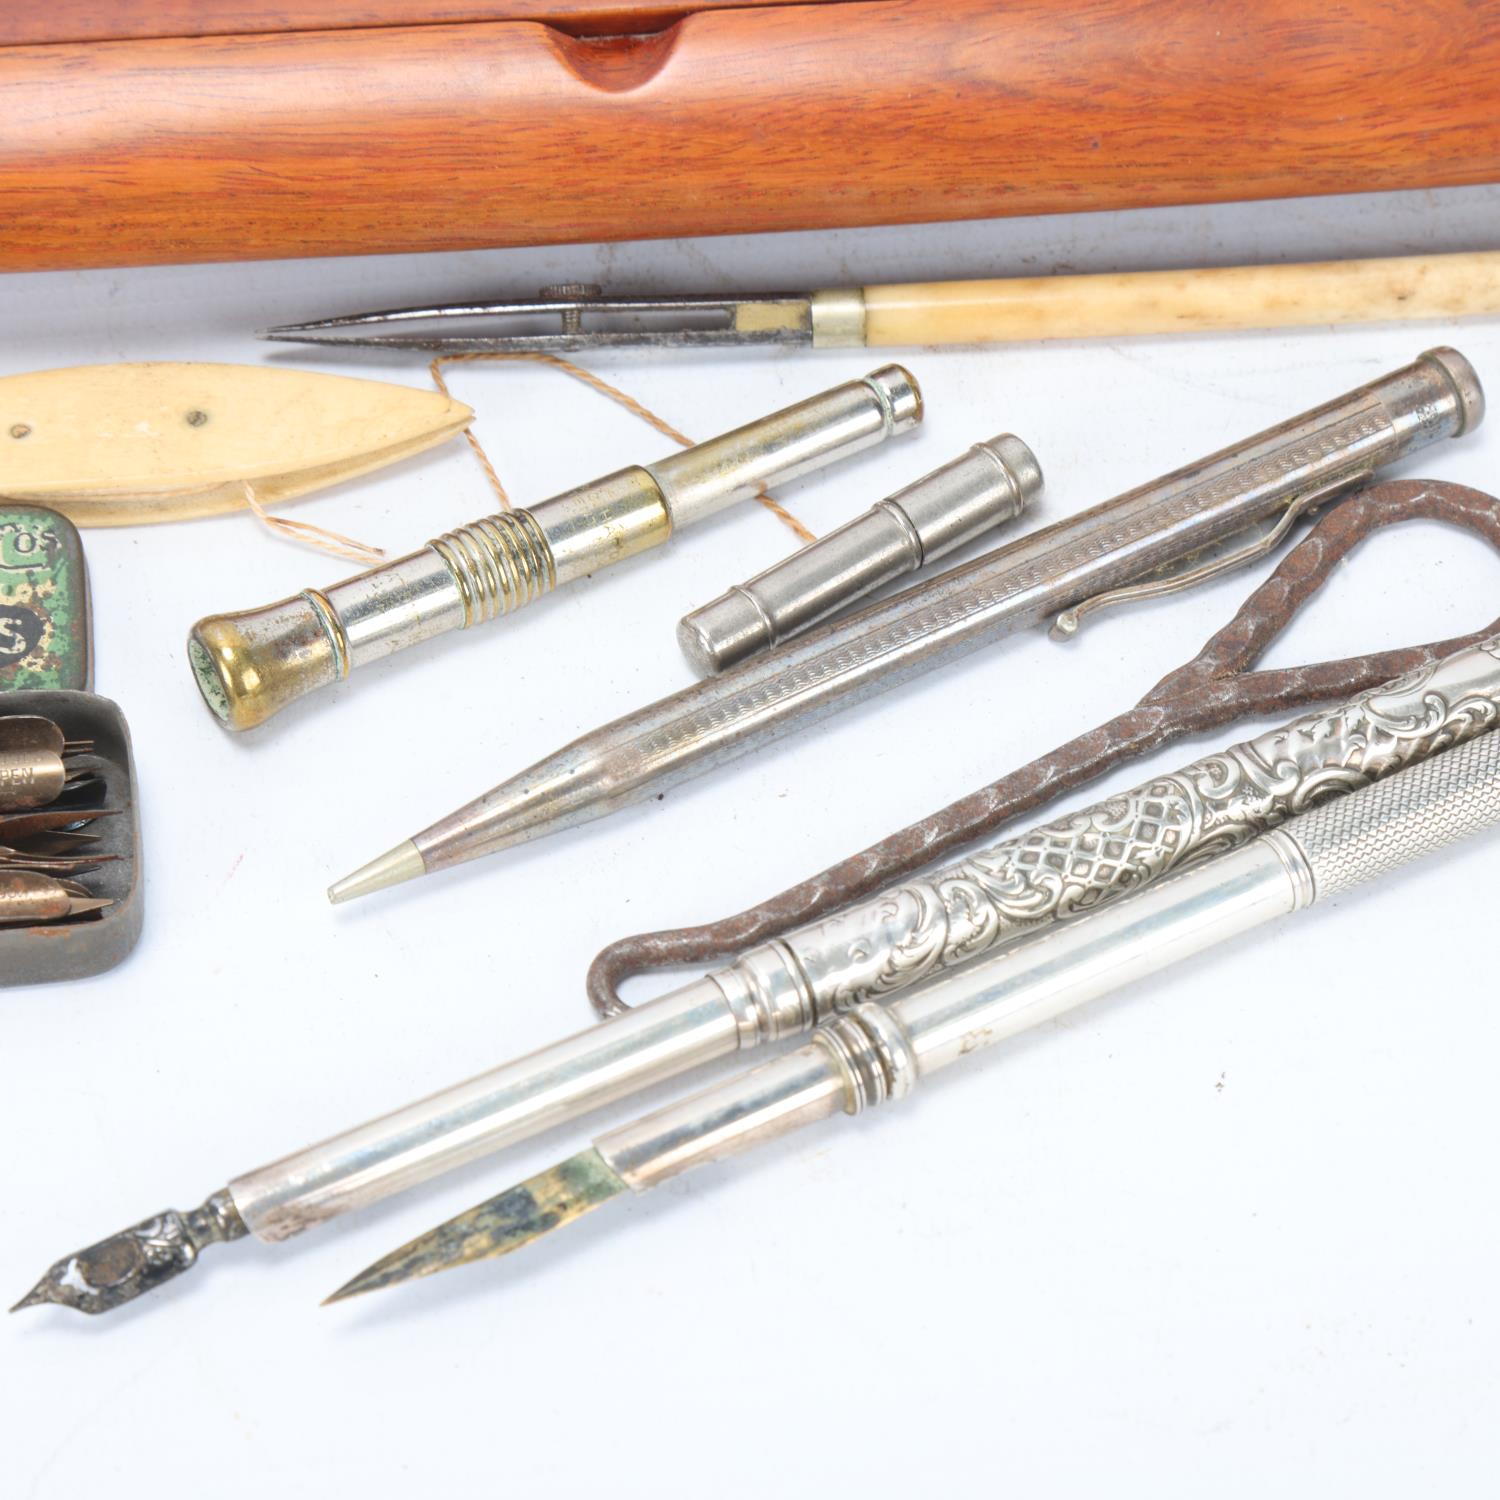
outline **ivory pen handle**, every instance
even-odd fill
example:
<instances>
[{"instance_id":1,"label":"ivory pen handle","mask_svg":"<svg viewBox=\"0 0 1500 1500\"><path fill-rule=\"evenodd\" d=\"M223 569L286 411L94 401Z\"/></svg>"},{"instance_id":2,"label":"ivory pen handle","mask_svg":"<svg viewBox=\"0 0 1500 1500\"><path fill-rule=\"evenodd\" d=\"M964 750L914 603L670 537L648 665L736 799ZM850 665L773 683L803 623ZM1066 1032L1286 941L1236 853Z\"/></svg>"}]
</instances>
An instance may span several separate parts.
<instances>
[{"instance_id":1,"label":"ivory pen handle","mask_svg":"<svg viewBox=\"0 0 1500 1500\"><path fill-rule=\"evenodd\" d=\"M1472 316L1500 312L1500 250L1467 253L1298 264L868 286L864 292L864 344L869 347L1016 342Z\"/></svg>"}]
</instances>

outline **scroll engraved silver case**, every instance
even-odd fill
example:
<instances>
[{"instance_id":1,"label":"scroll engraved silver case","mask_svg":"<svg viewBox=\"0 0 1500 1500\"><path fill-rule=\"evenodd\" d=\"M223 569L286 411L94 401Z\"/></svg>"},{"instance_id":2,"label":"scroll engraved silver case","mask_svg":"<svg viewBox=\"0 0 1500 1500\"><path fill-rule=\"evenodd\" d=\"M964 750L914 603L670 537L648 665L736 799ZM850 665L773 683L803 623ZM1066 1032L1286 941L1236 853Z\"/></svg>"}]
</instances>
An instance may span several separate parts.
<instances>
[{"instance_id":1,"label":"scroll engraved silver case","mask_svg":"<svg viewBox=\"0 0 1500 1500\"><path fill-rule=\"evenodd\" d=\"M927 877L912 880L749 952L728 971L715 976L753 1025L784 1034L789 1019L800 1025L865 999L891 994L939 970L989 950L1045 923L1076 916L1162 876L1235 847L1335 793L1352 790L1495 726L1500 713L1500 636L1359 696L1337 709L1312 714L1021 835L989 846Z\"/></svg>"},{"instance_id":2,"label":"scroll engraved silver case","mask_svg":"<svg viewBox=\"0 0 1500 1500\"><path fill-rule=\"evenodd\" d=\"M1317 808L1207 863L1189 868L1078 923L1040 931L1003 953L927 980L887 1006L865 1001L819 1024L806 1045L597 1137L592 1144L606 1167L637 1193L705 1162L719 1160L831 1116L902 1098L930 1073L1221 943L1400 867L1500 821L1500 736L1486 735L1406 768L1393 777Z\"/></svg>"}]
</instances>

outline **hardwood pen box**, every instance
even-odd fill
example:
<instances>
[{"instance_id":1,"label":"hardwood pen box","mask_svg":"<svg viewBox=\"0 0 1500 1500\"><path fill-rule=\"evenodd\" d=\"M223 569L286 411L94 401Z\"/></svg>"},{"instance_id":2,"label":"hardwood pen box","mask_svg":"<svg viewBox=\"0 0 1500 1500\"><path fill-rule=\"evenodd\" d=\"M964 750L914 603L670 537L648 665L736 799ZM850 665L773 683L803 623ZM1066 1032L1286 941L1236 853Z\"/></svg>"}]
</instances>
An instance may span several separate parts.
<instances>
[{"instance_id":1,"label":"hardwood pen box","mask_svg":"<svg viewBox=\"0 0 1500 1500\"><path fill-rule=\"evenodd\" d=\"M1314 7L1285 0L801 0L765 0L230 0L52 0L1 7L0 270L410 251L801 229L1475 183L1500 177L1500 0L1336 0Z\"/></svg>"}]
</instances>

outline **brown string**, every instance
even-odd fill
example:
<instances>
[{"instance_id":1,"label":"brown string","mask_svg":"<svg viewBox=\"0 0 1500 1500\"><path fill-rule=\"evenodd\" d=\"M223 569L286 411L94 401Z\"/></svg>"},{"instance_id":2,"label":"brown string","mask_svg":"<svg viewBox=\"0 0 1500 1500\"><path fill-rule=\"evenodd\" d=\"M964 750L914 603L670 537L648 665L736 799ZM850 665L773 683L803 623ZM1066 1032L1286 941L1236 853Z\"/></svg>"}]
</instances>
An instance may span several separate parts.
<instances>
[{"instance_id":1,"label":"brown string","mask_svg":"<svg viewBox=\"0 0 1500 1500\"><path fill-rule=\"evenodd\" d=\"M440 369L445 364L480 361L529 360L550 365L604 395L685 448L693 446L693 440L625 392L573 362L539 351L498 351L442 355L432 360L428 368L437 390L452 398ZM278 536L370 567L386 559L385 550L312 523L269 515L248 481L241 481L247 506L265 528ZM513 508L508 492L471 426L463 434L504 510ZM771 495L760 495L756 499L806 543L816 540L815 535Z\"/></svg>"},{"instance_id":2,"label":"brown string","mask_svg":"<svg viewBox=\"0 0 1500 1500\"><path fill-rule=\"evenodd\" d=\"M1457 484L1413 480L1382 483L1341 501L1320 520L1196 657L1164 678L1135 707L943 809L758 905L712 923L637 935L611 943L595 958L586 978L590 1001L600 1016L611 1017L629 1008L617 992L624 980L658 968L720 961L863 898L1121 764L1180 738L1252 716L1266 716L1349 697L1500 632L1500 619L1469 636L1358 657L1269 671L1250 670L1348 552L1378 528L1415 519L1441 521L1478 534L1500 551L1500 499Z\"/></svg>"},{"instance_id":3,"label":"brown string","mask_svg":"<svg viewBox=\"0 0 1500 1500\"><path fill-rule=\"evenodd\" d=\"M429 370L438 391L452 397L441 371L443 365L484 361L529 360L550 365L612 400L683 447L692 447L694 441L627 393L580 366L558 356L537 351L489 351L441 355L430 361ZM497 472L471 427L463 434L478 459L503 508L511 509L511 500ZM815 535L770 495L760 495L757 501L786 525L805 543L815 541Z\"/></svg>"},{"instance_id":4,"label":"brown string","mask_svg":"<svg viewBox=\"0 0 1500 1500\"><path fill-rule=\"evenodd\" d=\"M348 536L311 523L272 515L265 510L249 481L241 480L241 487L247 506L266 529L285 539L308 545L317 550L358 562L368 567L383 561L387 555L385 551Z\"/></svg>"}]
</instances>

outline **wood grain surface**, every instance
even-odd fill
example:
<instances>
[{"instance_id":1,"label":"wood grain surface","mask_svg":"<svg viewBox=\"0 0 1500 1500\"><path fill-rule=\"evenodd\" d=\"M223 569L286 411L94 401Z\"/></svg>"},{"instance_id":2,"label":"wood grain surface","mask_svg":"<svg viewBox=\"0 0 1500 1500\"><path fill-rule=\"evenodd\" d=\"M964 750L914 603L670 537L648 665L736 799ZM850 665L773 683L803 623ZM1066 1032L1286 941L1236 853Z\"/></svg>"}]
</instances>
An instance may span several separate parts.
<instances>
[{"instance_id":1,"label":"wood grain surface","mask_svg":"<svg viewBox=\"0 0 1500 1500\"><path fill-rule=\"evenodd\" d=\"M659 28L691 12L775 4L782 0L570 0L148 0L49 0L0 0L0 46L286 32L294 31L506 21L520 19L548 22L576 35ZM835 3L839 0L801 0L805 3Z\"/></svg>"},{"instance_id":2,"label":"wood grain surface","mask_svg":"<svg viewBox=\"0 0 1500 1500\"><path fill-rule=\"evenodd\" d=\"M26 47L3 50L5 112L0 117L0 269L407 251L831 227L1469 183L1500 179L1500 0L1334 0L1315 9L1289 0L1010 0L855 0L845 3L703 10L644 37L579 38L530 20Z\"/></svg>"}]
</instances>

